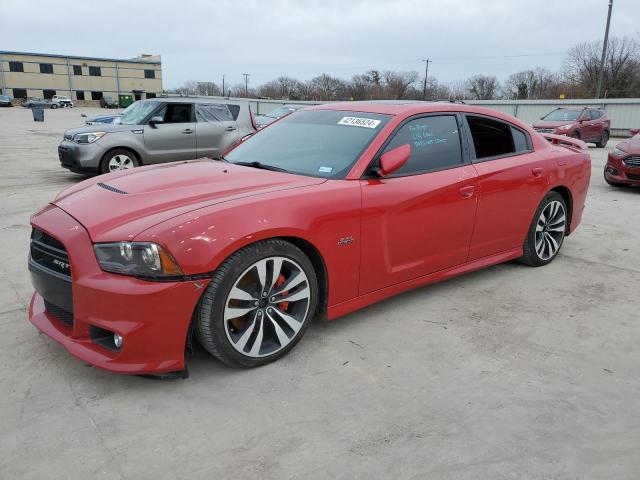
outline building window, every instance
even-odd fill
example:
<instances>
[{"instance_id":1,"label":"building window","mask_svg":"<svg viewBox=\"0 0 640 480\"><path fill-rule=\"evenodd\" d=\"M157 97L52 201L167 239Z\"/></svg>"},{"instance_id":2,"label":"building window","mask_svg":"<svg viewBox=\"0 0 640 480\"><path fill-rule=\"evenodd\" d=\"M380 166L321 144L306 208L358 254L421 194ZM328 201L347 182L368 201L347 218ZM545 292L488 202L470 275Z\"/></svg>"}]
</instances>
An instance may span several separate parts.
<instances>
[{"instance_id":1,"label":"building window","mask_svg":"<svg viewBox=\"0 0 640 480\"><path fill-rule=\"evenodd\" d=\"M53 66L52 64L44 63L40 63L39 65L40 69L40 73L47 74L53 74Z\"/></svg>"},{"instance_id":2,"label":"building window","mask_svg":"<svg viewBox=\"0 0 640 480\"><path fill-rule=\"evenodd\" d=\"M9 71L12 72L24 72L23 65L23 63L21 62L10 61L9 64ZM27 98L25 97L20 97L23 98ZM21 90L23 89L19 89L17 90Z\"/></svg>"},{"instance_id":3,"label":"building window","mask_svg":"<svg viewBox=\"0 0 640 480\"><path fill-rule=\"evenodd\" d=\"M56 90L49 90L45 89L44 91L43 89L43 98L46 99L52 99L55 94L56 96Z\"/></svg>"},{"instance_id":4,"label":"building window","mask_svg":"<svg viewBox=\"0 0 640 480\"><path fill-rule=\"evenodd\" d=\"M85 92L83 91L76 91L76 99L79 100L85 100Z\"/></svg>"},{"instance_id":5,"label":"building window","mask_svg":"<svg viewBox=\"0 0 640 480\"><path fill-rule=\"evenodd\" d=\"M13 90L13 97L16 98L27 98L27 89L15 88Z\"/></svg>"},{"instance_id":6,"label":"building window","mask_svg":"<svg viewBox=\"0 0 640 480\"><path fill-rule=\"evenodd\" d=\"M147 79L155 79L155 71L153 70L145 69L144 72L144 77Z\"/></svg>"},{"instance_id":7,"label":"building window","mask_svg":"<svg viewBox=\"0 0 640 480\"><path fill-rule=\"evenodd\" d=\"M152 98L156 98L156 93L153 93L150 92L146 93L146 98L148 99Z\"/></svg>"},{"instance_id":8,"label":"building window","mask_svg":"<svg viewBox=\"0 0 640 480\"><path fill-rule=\"evenodd\" d=\"M101 67L95 66L89 66L89 75L92 76L101 76Z\"/></svg>"},{"instance_id":9,"label":"building window","mask_svg":"<svg viewBox=\"0 0 640 480\"><path fill-rule=\"evenodd\" d=\"M99 91L92 91L91 94L92 100L98 100L102 99L103 95L103 92Z\"/></svg>"},{"instance_id":10,"label":"building window","mask_svg":"<svg viewBox=\"0 0 640 480\"><path fill-rule=\"evenodd\" d=\"M73 65L73 74L77 76L82 76L82 66L80 65Z\"/></svg>"}]
</instances>

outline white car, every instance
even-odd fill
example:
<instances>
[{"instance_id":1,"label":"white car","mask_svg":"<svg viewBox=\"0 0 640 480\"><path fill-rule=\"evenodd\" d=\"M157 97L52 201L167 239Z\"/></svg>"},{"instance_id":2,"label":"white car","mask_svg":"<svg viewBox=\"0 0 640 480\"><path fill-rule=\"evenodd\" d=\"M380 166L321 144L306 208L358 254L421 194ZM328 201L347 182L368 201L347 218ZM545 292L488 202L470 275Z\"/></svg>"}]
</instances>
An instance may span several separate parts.
<instances>
[{"instance_id":1,"label":"white car","mask_svg":"<svg viewBox=\"0 0 640 480\"><path fill-rule=\"evenodd\" d=\"M52 109L59 108L73 108L74 105L70 97L57 95L54 95L51 100L51 107Z\"/></svg>"}]
</instances>

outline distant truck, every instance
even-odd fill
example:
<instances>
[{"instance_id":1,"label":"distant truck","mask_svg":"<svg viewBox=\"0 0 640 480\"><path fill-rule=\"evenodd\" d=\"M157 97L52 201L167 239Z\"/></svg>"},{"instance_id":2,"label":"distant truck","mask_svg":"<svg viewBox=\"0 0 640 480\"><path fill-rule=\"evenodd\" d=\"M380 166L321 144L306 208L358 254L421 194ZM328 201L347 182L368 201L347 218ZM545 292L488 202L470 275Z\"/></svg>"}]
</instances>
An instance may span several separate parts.
<instances>
[{"instance_id":1,"label":"distant truck","mask_svg":"<svg viewBox=\"0 0 640 480\"><path fill-rule=\"evenodd\" d=\"M54 95L51 100L51 107L52 109L59 108L73 108L74 105L70 97L57 95Z\"/></svg>"}]
</instances>

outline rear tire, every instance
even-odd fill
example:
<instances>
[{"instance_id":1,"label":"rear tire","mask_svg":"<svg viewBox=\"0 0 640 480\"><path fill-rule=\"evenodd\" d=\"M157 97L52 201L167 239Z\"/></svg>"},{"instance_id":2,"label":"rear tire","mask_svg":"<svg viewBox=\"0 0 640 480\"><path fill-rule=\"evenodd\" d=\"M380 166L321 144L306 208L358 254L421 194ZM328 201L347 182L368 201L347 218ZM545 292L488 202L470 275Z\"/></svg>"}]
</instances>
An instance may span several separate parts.
<instances>
[{"instance_id":1,"label":"rear tire","mask_svg":"<svg viewBox=\"0 0 640 480\"><path fill-rule=\"evenodd\" d=\"M231 255L215 272L212 280L201 297L194 321L196 338L207 351L220 360L233 367L256 367L275 361L290 351L302 337L317 312L319 291L316 273L309 259L299 248L288 242L278 239L271 239L248 246Z\"/></svg>"},{"instance_id":2,"label":"rear tire","mask_svg":"<svg viewBox=\"0 0 640 480\"><path fill-rule=\"evenodd\" d=\"M566 204L562 196L555 191L551 191L544 197L535 213L523 246L523 255L520 260L527 265L536 267L546 265L556 257L561 247L566 234L568 217Z\"/></svg>"},{"instance_id":3,"label":"rear tire","mask_svg":"<svg viewBox=\"0 0 640 480\"><path fill-rule=\"evenodd\" d=\"M609 132L605 130L604 130L600 139L596 144L597 148L602 148L606 147L607 144L609 139Z\"/></svg>"}]
</instances>

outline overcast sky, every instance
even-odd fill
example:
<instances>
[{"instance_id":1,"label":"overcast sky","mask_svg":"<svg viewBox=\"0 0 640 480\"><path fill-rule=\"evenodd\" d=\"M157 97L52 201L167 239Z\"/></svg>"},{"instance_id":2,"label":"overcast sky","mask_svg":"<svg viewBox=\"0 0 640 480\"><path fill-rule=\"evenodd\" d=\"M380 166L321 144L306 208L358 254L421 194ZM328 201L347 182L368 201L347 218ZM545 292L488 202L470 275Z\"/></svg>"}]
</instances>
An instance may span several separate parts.
<instances>
[{"instance_id":1,"label":"overcast sky","mask_svg":"<svg viewBox=\"0 0 640 480\"><path fill-rule=\"evenodd\" d=\"M577 42L601 40L604 33L608 0L453 0L449 1L389 0L212 0L208 1L170 0L141 1L135 0L71 1L0 0L0 50L7 50L121 58L131 58L144 52L162 55L165 88L177 87L187 80L220 81L224 72L229 85L243 82L242 73L251 73L250 85L256 86L280 75L286 75L306 80L324 72L344 78L370 69L425 70L421 59L432 58L428 74L444 82L462 79L477 73L496 75L501 80L514 72L539 65L554 70L560 69L565 52ZM615 0L610 34L640 38L640 0Z\"/></svg>"}]
</instances>

